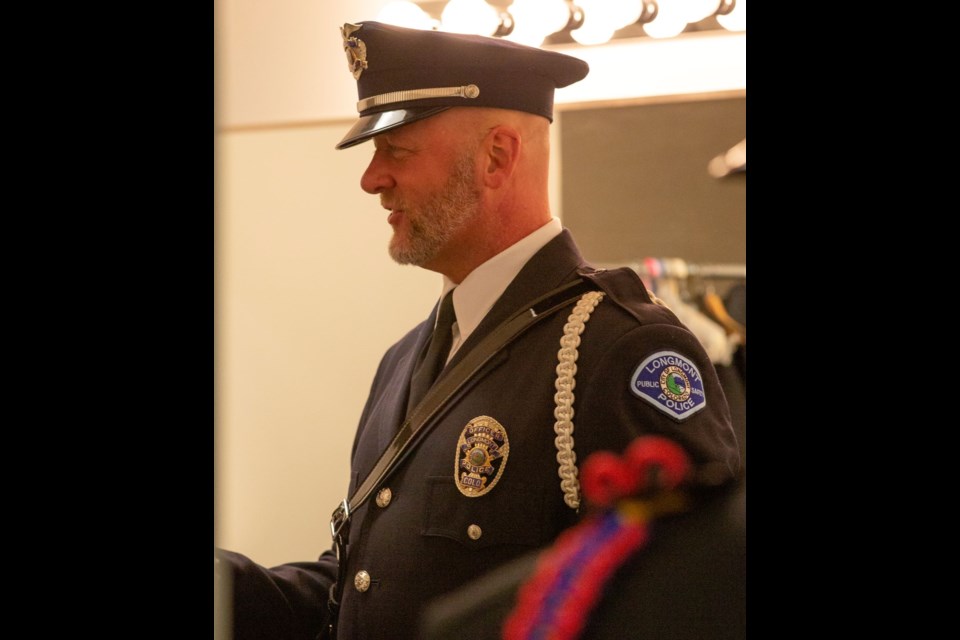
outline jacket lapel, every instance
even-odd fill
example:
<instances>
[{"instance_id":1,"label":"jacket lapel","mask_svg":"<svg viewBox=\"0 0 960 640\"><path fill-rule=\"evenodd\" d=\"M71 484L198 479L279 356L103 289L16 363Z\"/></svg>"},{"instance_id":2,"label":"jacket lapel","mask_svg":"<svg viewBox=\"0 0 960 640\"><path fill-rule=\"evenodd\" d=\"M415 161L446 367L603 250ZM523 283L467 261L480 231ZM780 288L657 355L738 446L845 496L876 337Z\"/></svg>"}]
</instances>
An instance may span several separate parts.
<instances>
[{"instance_id":1,"label":"jacket lapel","mask_svg":"<svg viewBox=\"0 0 960 640\"><path fill-rule=\"evenodd\" d=\"M448 367L460 361L470 349L527 303L565 283L577 277L577 269L585 263L569 231L565 229L531 258L514 279L475 330L450 361Z\"/></svg>"},{"instance_id":2,"label":"jacket lapel","mask_svg":"<svg viewBox=\"0 0 960 640\"><path fill-rule=\"evenodd\" d=\"M402 354L396 366L396 381L403 381L403 384L386 385L383 395L378 402L379 406L373 410L382 414L377 423L381 425L378 435L379 449L385 449L399 430L406 417L406 410L410 389L413 370L419 354L426 346L436 319L437 309L435 305L428 318L415 328L411 332L405 339L411 346L400 350Z\"/></svg>"}]
</instances>

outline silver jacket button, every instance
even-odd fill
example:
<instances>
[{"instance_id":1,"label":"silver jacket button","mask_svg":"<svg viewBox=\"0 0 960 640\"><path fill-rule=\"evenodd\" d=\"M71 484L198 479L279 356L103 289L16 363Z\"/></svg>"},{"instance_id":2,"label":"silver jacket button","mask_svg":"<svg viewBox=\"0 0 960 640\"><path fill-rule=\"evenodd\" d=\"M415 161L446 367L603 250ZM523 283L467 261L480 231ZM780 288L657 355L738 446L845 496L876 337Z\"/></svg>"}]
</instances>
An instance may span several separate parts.
<instances>
[{"instance_id":1,"label":"silver jacket button","mask_svg":"<svg viewBox=\"0 0 960 640\"><path fill-rule=\"evenodd\" d=\"M392 499L392 493L390 489L384 486L377 494L375 501L378 507L383 508L387 507L390 503Z\"/></svg>"},{"instance_id":2,"label":"silver jacket button","mask_svg":"<svg viewBox=\"0 0 960 640\"><path fill-rule=\"evenodd\" d=\"M480 527L475 524L471 524L467 529L467 533L469 537L473 540L478 540L482 535L482 531Z\"/></svg>"},{"instance_id":3,"label":"silver jacket button","mask_svg":"<svg viewBox=\"0 0 960 640\"><path fill-rule=\"evenodd\" d=\"M368 572L361 570L355 575L354 582L355 589L359 592L365 592L369 589L371 581Z\"/></svg>"}]
</instances>

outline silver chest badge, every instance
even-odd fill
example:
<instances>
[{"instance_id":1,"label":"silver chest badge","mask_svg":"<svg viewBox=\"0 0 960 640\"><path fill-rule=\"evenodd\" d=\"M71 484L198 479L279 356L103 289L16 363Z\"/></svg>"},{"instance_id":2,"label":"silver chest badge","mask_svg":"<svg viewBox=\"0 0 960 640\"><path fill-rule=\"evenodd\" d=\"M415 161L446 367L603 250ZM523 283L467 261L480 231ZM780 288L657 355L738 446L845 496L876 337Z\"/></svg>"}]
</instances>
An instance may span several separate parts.
<instances>
[{"instance_id":1,"label":"silver chest badge","mask_svg":"<svg viewBox=\"0 0 960 640\"><path fill-rule=\"evenodd\" d=\"M509 442L505 428L494 418L487 416L480 416L473 419L465 426L458 440L454 474L458 490L467 497L479 497L487 493L496 485L503 473L509 452Z\"/></svg>"}]
</instances>

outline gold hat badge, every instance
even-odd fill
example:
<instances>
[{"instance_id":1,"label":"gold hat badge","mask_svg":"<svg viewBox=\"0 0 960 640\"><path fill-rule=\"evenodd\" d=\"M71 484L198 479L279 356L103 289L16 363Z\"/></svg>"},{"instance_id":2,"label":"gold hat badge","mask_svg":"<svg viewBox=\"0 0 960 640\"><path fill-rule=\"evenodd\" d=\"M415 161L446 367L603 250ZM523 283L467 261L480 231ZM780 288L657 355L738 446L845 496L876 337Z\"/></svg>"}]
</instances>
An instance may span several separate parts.
<instances>
[{"instance_id":1,"label":"gold hat badge","mask_svg":"<svg viewBox=\"0 0 960 640\"><path fill-rule=\"evenodd\" d=\"M368 64L366 58L366 44L358 38L352 36L353 33L360 29L360 26L347 23L340 29L343 40L343 44L348 63L348 67L355 79L359 79L363 70L367 68Z\"/></svg>"}]
</instances>

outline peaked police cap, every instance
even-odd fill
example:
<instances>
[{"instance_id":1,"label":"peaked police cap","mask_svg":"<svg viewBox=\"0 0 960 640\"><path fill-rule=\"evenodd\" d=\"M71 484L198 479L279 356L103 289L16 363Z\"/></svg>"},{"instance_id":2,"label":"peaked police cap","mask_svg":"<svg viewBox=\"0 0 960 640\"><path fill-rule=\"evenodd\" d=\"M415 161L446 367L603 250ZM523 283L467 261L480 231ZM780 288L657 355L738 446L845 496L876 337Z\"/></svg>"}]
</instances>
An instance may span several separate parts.
<instances>
[{"instance_id":1,"label":"peaked police cap","mask_svg":"<svg viewBox=\"0 0 960 640\"><path fill-rule=\"evenodd\" d=\"M574 57L491 37L406 28L372 21L346 25L340 29L349 69L357 82L359 119L335 147L341 149L361 143L387 130L425 118L455 106L492 107L523 111L543 116L552 122L554 91L585 78L589 70L587 63Z\"/></svg>"}]
</instances>

